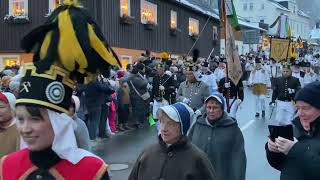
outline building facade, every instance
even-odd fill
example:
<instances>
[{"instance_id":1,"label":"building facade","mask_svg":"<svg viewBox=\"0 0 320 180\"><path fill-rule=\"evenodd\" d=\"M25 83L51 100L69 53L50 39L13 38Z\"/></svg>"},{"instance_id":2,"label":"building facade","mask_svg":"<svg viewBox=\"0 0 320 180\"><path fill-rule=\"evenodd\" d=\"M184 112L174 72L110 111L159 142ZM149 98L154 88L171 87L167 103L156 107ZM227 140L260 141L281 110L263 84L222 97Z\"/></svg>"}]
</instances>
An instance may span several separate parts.
<instances>
[{"instance_id":1,"label":"building facade","mask_svg":"<svg viewBox=\"0 0 320 180\"><path fill-rule=\"evenodd\" d=\"M155 56L160 52L165 51L175 55L182 55L187 54L192 47L199 48L201 57L207 57L214 47L214 55L220 54L219 21L217 14L209 9L205 9L199 4L193 4L191 0L107 0L103 1L99 0L85 0L84 5L93 16L101 27L106 38L114 49L119 57L122 61L124 66L127 64L137 60L141 53L150 50ZM32 54L26 54L21 51L19 47L20 40L26 32L37 26L45 21L48 14L54 10L61 2L61 0L0 0L0 66L3 66L22 62L31 61ZM205 0L203 2L213 3L215 1Z\"/></svg>"},{"instance_id":2,"label":"building facade","mask_svg":"<svg viewBox=\"0 0 320 180\"><path fill-rule=\"evenodd\" d=\"M298 8L296 0L234 0L236 9L238 13L238 15L247 20L251 23L257 25L262 22L270 26L282 13L288 16L289 24L293 32L293 35L296 39L299 35L305 40L309 39L309 36L311 28L311 20L309 16ZM267 32L268 35L277 35L277 25L273 28L269 28Z\"/></svg>"}]
</instances>

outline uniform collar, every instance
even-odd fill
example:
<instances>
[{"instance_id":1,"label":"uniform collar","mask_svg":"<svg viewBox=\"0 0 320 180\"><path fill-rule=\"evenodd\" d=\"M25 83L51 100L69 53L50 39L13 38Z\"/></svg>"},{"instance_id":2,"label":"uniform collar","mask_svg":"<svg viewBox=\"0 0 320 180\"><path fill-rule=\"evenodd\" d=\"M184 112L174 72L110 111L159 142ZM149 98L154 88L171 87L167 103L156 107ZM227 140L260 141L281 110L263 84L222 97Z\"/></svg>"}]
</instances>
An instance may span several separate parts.
<instances>
[{"instance_id":1,"label":"uniform collar","mask_svg":"<svg viewBox=\"0 0 320 180\"><path fill-rule=\"evenodd\" d=\"M61 160L57 154L53 151L51 147L50 147L46 149L41 151L30 151L29 156L30 159L33 165L34 164L36 166L41 169L45 169L45 170L49 169L59 163Z\"/></svg>"}]
</instances>

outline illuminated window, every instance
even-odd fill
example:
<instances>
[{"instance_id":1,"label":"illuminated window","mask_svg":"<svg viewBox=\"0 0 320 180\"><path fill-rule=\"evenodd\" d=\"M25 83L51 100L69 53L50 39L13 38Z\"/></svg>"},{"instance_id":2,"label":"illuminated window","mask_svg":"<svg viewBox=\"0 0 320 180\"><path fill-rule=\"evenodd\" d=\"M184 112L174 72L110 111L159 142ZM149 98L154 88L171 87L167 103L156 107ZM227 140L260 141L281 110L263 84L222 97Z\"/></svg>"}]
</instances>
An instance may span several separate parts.
<instances>
[{"instance_id":1,"label":"illuminated window","mask_svg":"<svg viewBox=\"0 0 320 180\"><path fill-rule=\"evenodd\" d=\"M172 29L176 29L177 27L177 12L176 11L172 11L171 9L171 22L170 26Z\"/></svg>"},{"instance_id":2,"label":"illuminated window","mask_svg":"<svg viewBox=\"0 0 320 180\"><path fill-rule=\"evenodd\" d=\"M27 16L28 14L28 0L9 0L9 15L16 16Z\"/></svg>"},{"instance_id":3,"label":"illuminated window","mask_svg":"<svg viewBox=\"0 0 320 180\"><path fill-rule=\"evenodd\" d=\"M144 0L141 0L141 23L145 24L150 23L157 24L157 5Z\"/></svg>"},{"instance_id":4,"label":"illuminated window","mask_svg":"<svg viewBox=\"0 0 320 180\"><path fill-rule=\"evenodd\" d=\"M132 63L132 56L124 55L122 55L121 58L122 69L125 70L126 70L126 67L127 65Z\"/></svg>"},{"instance_id":5,"label":"illuminated window","mask_svg":"<svg viewBox=\"0 0 320 180\"><path fill-rule=\"evenodd\" d=\"M189 34L190 36L195 35L199 35L199 21L193 18L189 18Z\"/></svg>"},{"instance_id":6,"label":"illuminated window","mask_svg":"<svg viewBox=\"0 0 320 180\"><path fill-rule=\"evenodd\" d=\"M7 67L8 66L10 67L16 65L20 65L20 62L18 57L4 57L3 60L3 67Z\"/></svg>"},{"instance_id":7,"label":"illuminated window","mask_svg":"<svg viewBox=\"0 0 320 180\"><path fill-rule=\"evenodd\" d=\"M130 16L130 0L120 0L120 15L121 17L126 16Z\"/></svg>"},{"instance_id":8,"label":"illuminated window","mask_svg":"<svg viewBox=\"0 0 320 180\"><path fill-rule=\"evenodd\" d=\"M61 3L62 0L49 0L49 13L53 12L60 4L61 6L62 1Z\"/></svg>"}]
</instances>

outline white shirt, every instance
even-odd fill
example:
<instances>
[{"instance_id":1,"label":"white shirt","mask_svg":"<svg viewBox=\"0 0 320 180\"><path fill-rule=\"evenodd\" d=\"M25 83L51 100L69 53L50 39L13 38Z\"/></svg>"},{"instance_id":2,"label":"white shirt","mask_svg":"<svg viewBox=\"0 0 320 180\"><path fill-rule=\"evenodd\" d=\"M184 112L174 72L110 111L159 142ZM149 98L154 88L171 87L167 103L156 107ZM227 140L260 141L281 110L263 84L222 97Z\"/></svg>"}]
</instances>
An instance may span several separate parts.
<instances>
[{"instance_id":1,"label":"white shirt","mask_svg":"<svg viewBox=\"0 0 320 180\"><path fill-rule=\"evenodd\" d=\"M310 83L311 83L317 80L317 77L315 73L306 73L304 77L303 79L302 77L302 82L301 86L303 87Z\"/></svg>"},{"instance_id":2,"label":"white shirt","mask_svg":"<svg viewBox=\"0 0 320 180\"><path fill-rule=\"evenodd\" d=\"M271 83L268 73L263 69L259 69L261 70L255 70L251 72L249 79L249 84L266 84L269 88L271 84Z\"/></svg>"},{"instance_id":3,"label":"white shirt","mask_svg":"<svg viewBox=\"0 0 320 180\"><path fill-rule=\"evenodd\" d=\"M219 82L221 79L225 77L225 68L222 68L224 69L217 67L219 68L216 68L214 72L214 76L215 76L217 81Z\"/></svg>"},{"instance_id":4,"label":"white shirt","mask_svg":"<svg viewBox=\"0 0 320 180\"><path fill-rule=\"evenodd\" d=\"M274 64L271 64L269 65L267 71L268 69L269 76L273 78L276 78L281 76L281 68L278 63Z\"/></svg>"},{"instance_id":5,"label":"white shirt","mask_svg":"<svg viewBox=\"0 0 320 180\"><path fill-rule=\"evenodd\" d=\"M210 75L202 74L202 76L200 80L202 81L209 86L210 93L211 92L216 91L218 88L217 84L217 80L214 74L212 72Z\"/></svg>"}]
</instances>

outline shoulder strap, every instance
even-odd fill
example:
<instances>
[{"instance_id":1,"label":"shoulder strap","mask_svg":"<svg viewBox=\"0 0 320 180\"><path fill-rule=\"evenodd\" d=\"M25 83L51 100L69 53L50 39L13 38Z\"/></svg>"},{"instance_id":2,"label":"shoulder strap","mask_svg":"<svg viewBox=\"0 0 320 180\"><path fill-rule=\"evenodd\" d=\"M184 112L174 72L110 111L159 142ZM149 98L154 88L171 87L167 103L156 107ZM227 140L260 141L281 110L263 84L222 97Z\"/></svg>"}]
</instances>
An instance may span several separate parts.
<instances>
[{"instance_id":1,"label":"shoulder strap","mask_svg":"<svg viewBox=\"0 0 320 180\"><path fill-rule=\"evenodd\" d=\"M129 81L132 86L134 90L138 95L139 96L141 97L141 95L137 90L131 81L132 80Z\"/></svg>"}]
</instances>

